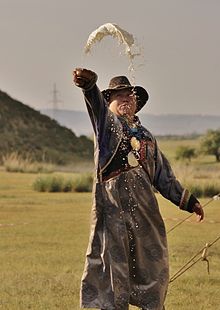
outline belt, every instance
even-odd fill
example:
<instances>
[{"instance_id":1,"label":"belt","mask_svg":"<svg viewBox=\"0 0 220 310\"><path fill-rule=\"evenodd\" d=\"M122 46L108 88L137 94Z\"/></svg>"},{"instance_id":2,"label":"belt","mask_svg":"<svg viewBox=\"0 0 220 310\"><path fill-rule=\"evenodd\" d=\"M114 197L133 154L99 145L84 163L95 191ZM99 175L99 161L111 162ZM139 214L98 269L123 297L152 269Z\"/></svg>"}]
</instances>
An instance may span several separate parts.
<instances>
[{"instance_id":1,"label":"belt","mask_svg":"<svg viewBox=\"0 0 220 310\"><path fill-rule=\"evenodd\" d=\"M131 170L139 166L142 166L142 162L146 159L146 148L147 142L143 140L141 142L141 146L137 157L134 152L134 154L139 164L140 165L138 165L134 167L127 164L123 167L115 170L111 172L106 176L102 176L101 180L104 182L117 176L121 173L124 172Z\"/></svg>"},{"instance_id":2,"label":"belt","mask_svg":"<svg viewBox=\"0 0 220 310\"><path fill-rule=\"evenodd\" d=\"M111 179L119 175L123 172L125 172L133 169L137 167L136 165L136 167L132 167L128 165L126 166L111 172L106 176L102 177L102 181L104 182L109 180L110 179Z\"/></svg>"}]
</instances>

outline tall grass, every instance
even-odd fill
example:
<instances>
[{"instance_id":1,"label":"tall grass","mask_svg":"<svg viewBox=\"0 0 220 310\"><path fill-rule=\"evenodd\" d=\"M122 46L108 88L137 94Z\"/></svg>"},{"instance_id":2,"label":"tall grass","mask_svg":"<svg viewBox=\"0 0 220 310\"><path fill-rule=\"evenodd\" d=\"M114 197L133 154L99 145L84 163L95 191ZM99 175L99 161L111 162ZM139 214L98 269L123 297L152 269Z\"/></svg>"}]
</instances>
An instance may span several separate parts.
<instances>
[{"instance_id":1,"label":"tall grass","mask_svg":"<svg viewBox=\"0 0 220 310\"><path fill-rule=\"evenodd\" d=\"M91 192L92 188L93 181L93 177L92 174L86 173L88 174L77 175L79 176L73 178L63 176L65 175L59 175L61 174L38 176L36 179L33 184L33 189L40 192Z\"/></svg>"},{"instance_id":2,"label":"tall grass","mask_svg":"<svg viewBox=\"0 0 220 310\"><path fill-rule=\"evenodd\" d=\"M73 190L76 192L91 192L92 190L93 181L93 177L92 174L83 174L76 178L75 179L73 183Z\"/></svg>"},{"instance_id":3,"label":"tall grass","mask_svg":"<svg viewBox=\"0 0 220 310\"><path fill-rule=\"evenodd\" d=\"M54 166L52 164L40 162L33 161L28 155L25 159L16 152L14 152L3 156L2 161L3 161L3 165L8 172L13 172L32 173L44 172L47 173L51 172L54 170Z\"/></svg>"},{"instance_id":4,"label":"tall grass","mask_svg":"<svg viewBox=\"0 0 220 310\"><path fill-rule=\"evenodd\" d=\"M176 162L173 166L175 174L180 181L183 186L187 188L198 198L203 197L212 197L220 192L220 172L216 163L214 167L209 165L205 166L194 164L196 163L190 164L176 164Z\"/></svg>"},{"instance_id":5,"label":"tall grass","mask_svg":"<svg viewBox=\"0 0 220 310\"><path fill-rule=\"evenodd\" d=\"M185 187L198 198L203 197L212 197L220 193L220 183L215 181L210 180L207 182L202 181L198 182L198 180L186 180L182 183L184 187Z\"/></svg>"},{"instance_id":6,"label":"tall grass","mask_svg":"<svg viewBox=\"0 0 220 310\"><path fill-rule=\"evenodd\" d=\"M202 197L210 197L210 198L220 193L220 185L215 183L199 183L193 182L195 183L188 183L184 184L186 188L190 190L190 192L194 194L195 196L199 198Z\"/></svg>"}]
</instances>

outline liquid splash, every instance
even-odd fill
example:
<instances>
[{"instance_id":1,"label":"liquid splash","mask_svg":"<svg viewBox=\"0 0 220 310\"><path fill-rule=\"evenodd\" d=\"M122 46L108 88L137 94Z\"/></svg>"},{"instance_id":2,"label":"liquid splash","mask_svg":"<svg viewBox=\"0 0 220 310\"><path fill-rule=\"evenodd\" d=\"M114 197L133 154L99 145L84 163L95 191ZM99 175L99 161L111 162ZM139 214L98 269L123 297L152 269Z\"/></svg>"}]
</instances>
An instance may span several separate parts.
<instances>
[{"instance_id":1,"label":"liquid splash","mask_svg":"<svg viewBox=\"0 0 220 310\"><path fill-rule=\"evenodd\" d=\"M85 48L85 53L88 54L91 50L91 49L96 43L101 41L104 37L108 36L112 36L112 37L117 39L119 43L120 44L125 46L125 55L127 55L129 59L130 64L128 70L130 71L133 82L133 84L135 79L134 74L134 58L141 55L140 48L135 44L135 40L132 34L123 29L116 24L114 23L108 23L104 24L99 27L89 35Z\"/></svg>"}]
</instances>

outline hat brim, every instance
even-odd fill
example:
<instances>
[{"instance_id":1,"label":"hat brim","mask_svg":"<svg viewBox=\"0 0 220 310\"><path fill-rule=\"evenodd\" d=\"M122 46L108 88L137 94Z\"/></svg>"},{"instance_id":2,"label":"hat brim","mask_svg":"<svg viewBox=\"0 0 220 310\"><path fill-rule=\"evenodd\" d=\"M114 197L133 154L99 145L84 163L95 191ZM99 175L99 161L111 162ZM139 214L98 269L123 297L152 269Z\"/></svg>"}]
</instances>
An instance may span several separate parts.
<instances>
[{"instance_id":1,"label":"hat brim","mask_svg":"<svg viewBox=\"0 0 220 310\"><path fill-rule=\"evenodd\" d=\"M148 93L143 87L139 86L121 86L119 87L108 89L103 90L102 93L107 102L109 102L110 96L113 92L116 92L123 89L128 89L132 90L135 94L137 99L137 107L135 113L139 112L144 106L147 102L149 97Z\"/></svg>"}]
</instances>

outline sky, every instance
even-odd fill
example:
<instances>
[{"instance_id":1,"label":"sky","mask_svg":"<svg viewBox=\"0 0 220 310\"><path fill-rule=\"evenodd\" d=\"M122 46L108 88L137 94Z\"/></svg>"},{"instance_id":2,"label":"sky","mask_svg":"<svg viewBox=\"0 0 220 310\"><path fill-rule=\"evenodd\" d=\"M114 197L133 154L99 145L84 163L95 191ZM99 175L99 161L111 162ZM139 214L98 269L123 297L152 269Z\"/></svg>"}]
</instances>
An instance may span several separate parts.
<instances>
[{"instance_id":1,"label":"sky","mask_svg":"<svg viewBox=\"0 0 220 310\"><path fill-rule=\"evenodd\" d=\"M90 54L85 55L84 48L90 33L105 23L115 23L133 35L142 52L141 56L136 57L135 64L135 84L146 88L150 97L147 106L143 108L142 113L159 114L199 114L220 115L220 6L220 0L138 0L134 1L114 0L109 1L99 0L77 1L73 0L0 0L0 89L16 99L38 110L53 108L52 97L52 90L55 82L58 90L58 108L71 110L86 111L81 90L72 84L72 72L75 67L83 67L95 71L98 75L98 85L101 90L107 88L109 81L113 76L126 75L130 78L128 57L124 53L123 46L119 46L117 40L109 36L105 37L101 42L94 45Z\"/></svg>"}]
</instances>

